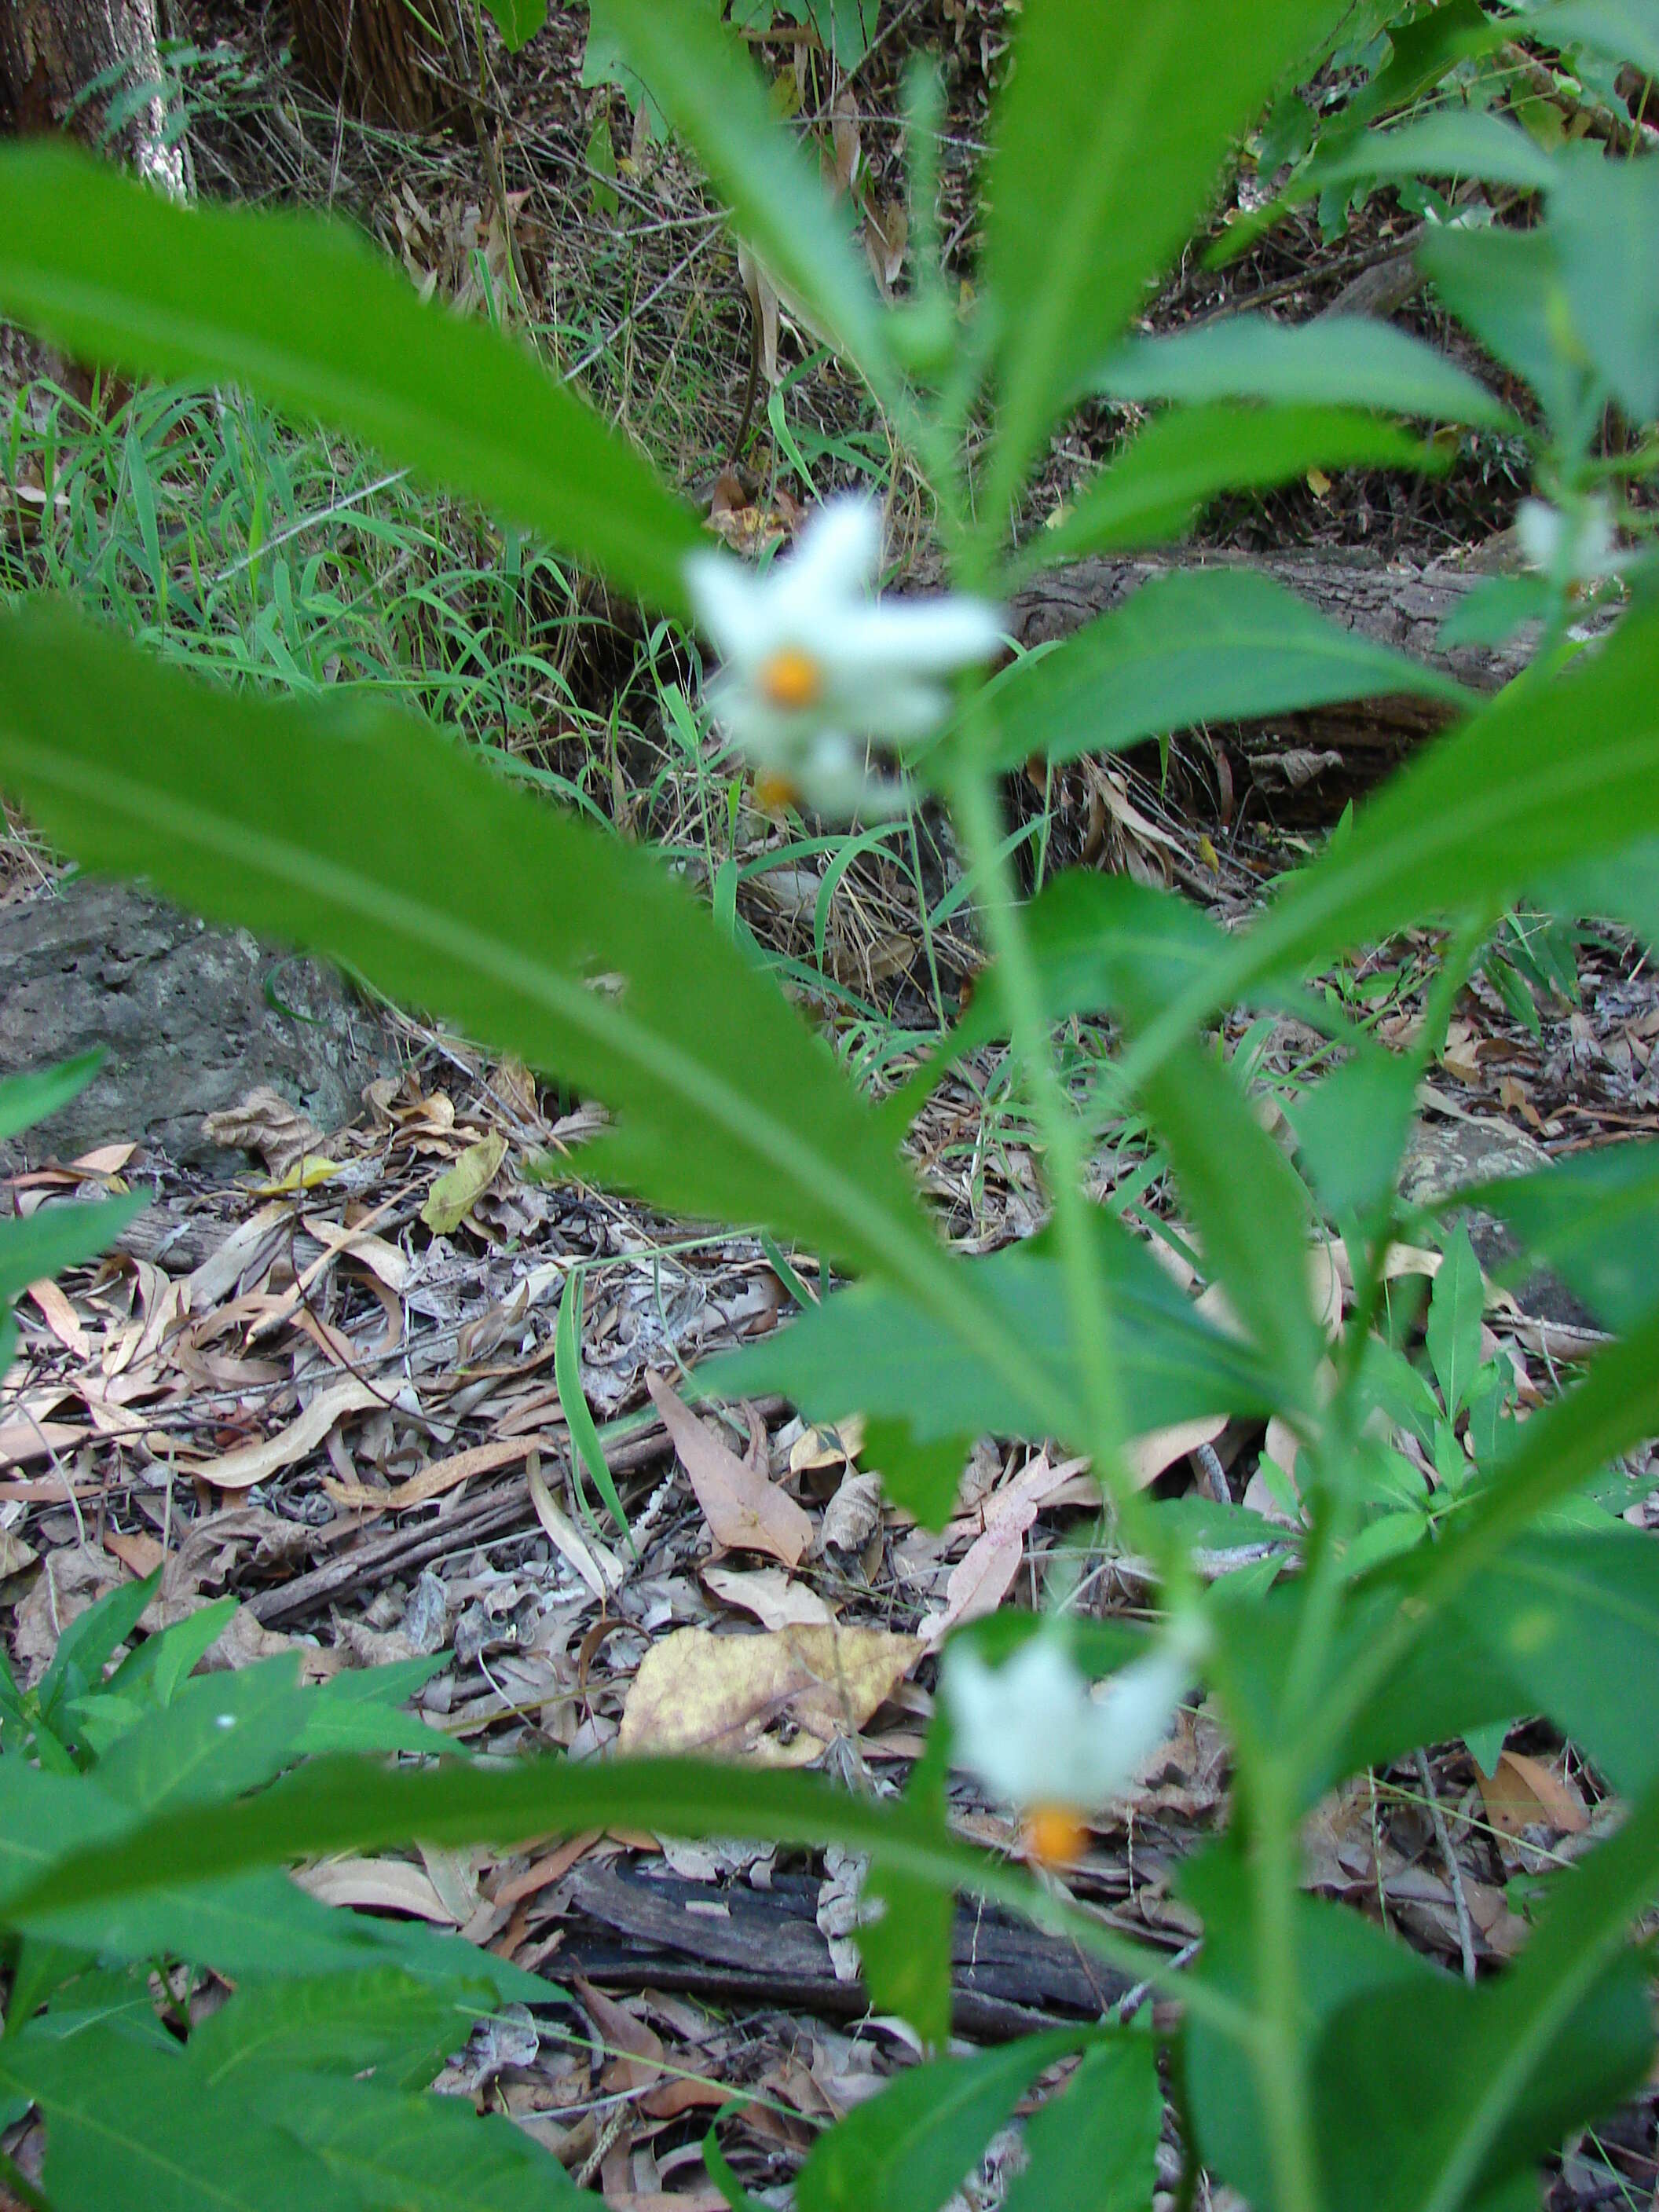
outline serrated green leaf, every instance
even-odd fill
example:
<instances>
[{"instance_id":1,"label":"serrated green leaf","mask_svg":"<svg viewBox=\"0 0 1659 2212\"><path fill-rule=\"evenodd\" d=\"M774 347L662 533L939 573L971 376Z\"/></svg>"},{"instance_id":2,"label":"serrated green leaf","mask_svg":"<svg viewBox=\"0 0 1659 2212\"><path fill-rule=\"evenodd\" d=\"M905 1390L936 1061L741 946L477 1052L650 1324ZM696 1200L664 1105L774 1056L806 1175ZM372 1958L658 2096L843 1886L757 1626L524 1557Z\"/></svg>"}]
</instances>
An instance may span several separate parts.
<instances>
[{"instance_id":1,"label":"serrated green leaf","mask_svg":"<svg viewBox=\"0 0 1659 2212\"><path fill-rule=\"evenodd\" d=\"M857 364L878 395L890 399L897 386L885 319L866 267L853 246L848 214L830 200L817 170L776 120L753 66L714 11L655 0L604 0L602 18L646 88L701 161L733 211L738 228L760 255L775 284L800 301L832 344Z\"/></svg>"},{"instance_id":2,"label":"serrated green leaf","mask_svg":"<svg viewBox=\"0 0 1659 2212\"><path fill-rule=\"evenodd\" d=\"M1232 0L1173 0L1152 9L1103 9L1094 0L1028 0L1020 21L1012 73L996 113L988 191L986 272L998 328L1001 413L983 510L1002 529L1030 463L1058 413L1139 307L1145 290L1189 237L1235 139L1256 117L1283 76L1343 12L1334 0L1292 0L1269 11L1238 9Z\"/></svg>"},{"instance_id":3,"label":"serrated green leaf","mask_svg":"<svg viewBox=\"0 0 1659 2212\"><path fill-rule=\"evenodd\" d=\"M417 1003L621 1108L621 1127L584 1156L584 1168L691 1216L763 1219L799 1242L895 1280L1001 1367L1010 1361L995 1316L974 1304L971 1279L948 1261L884 1128L820 1040L650 855L560 814L505 783L433 729L382 708L226 696L210 692L50 605L0 619L0 781L25 797L41 830L104 872L142 874L203 913L333 952L400 1001Z\"/></svg>"},{"instance_id":4,"label":"serrated green leaf","mask_svg":"<svg viewBox=\"0 0 1659 2212\"><path fill-rule=\"evenodd\" d=\"M1167 336L1132 338L1110 355L1090 380L1090 388L1121 399L1193 404L1224 399L1368 408L1499 428L1514 425L1514 415L1486 387L1417 337L1393 325L1368 317L1333 314L1297 325L1279 324L1263 314L1242 313Z\"/></svg>"},{"instance_id":5,"label":"serrated green leaf","mask_svg":"<svg viewBox=\"0 0 1659 2212\"><path fill-rule=\"evenodd\" d=\"M1206 721L1249 719L1404 690L1467 706L1471 696L1452 680L1322 616L1273 580L1243 570L1218 568L1168 576L1144 586L1121 606L1097 618L1054 651L1020 661L988 694L994 722L994 763L1011 769L1036 756L1062 763L1085 752L1114 750Z\"/></svg>"},{"instance_id":6,"label":"serrated green leaf","mask_svg":"<svg viewBox=\"0 0 1659 2212\"><path fill-rule=\"evenodd\" d=\"M84 358L156 376L243 382L274 403L317 417L548 536L629 589L672 611L684 606L681 563L701 540L696 520L636 453L512 339L417 297L406 278L343 227L305 216L179 205L64 148L38 139L0 154L0 308Z\"/></svg>"},{"instance_id":7,"label":"serrated green leaf","mask_svg":"<svg viewBox=\"0 0 1659 2212\"><path fill-rule=\"evenodd\" d=\"M802 2212L938 2212L1041 2071L1091 2039L1091 2030L1051 2031L966 2057L936 2058L901 2074L877 2095L865 2100L817 2142L797 2179L796 2196Z\"/></svg>"},{"instance_id":8,"label":"serrated green leaf","mask_svg":"<svg viewBox=\"0 0 1659 2212\"><path fill-rule=\"evenodd\" d=\"M1300 478L1316 467L1393 467L1438 471L1449 459L1389 422L1350 408L1299 405L1256 406L1219 401L1170 410L1156 418L1082 488L1073 511L1055 527L1031 537L1018 564L1021 573L1084 556L1150 546L1182 535L1205 506L1225 491L1267 490Z\"/></svg>"}]
</instances>

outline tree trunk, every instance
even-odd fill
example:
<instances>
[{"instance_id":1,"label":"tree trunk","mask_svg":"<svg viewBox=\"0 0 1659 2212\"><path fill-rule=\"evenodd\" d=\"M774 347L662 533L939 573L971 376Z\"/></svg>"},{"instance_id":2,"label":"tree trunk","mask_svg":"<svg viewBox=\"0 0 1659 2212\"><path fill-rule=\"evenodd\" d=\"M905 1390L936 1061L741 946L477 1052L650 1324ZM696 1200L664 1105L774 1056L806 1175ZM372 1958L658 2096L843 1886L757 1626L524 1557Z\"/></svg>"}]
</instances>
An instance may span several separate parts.
<instances>
[{"instance_id":1,"label":"tree trunk","mask_svg":"<svg viewBox=\"0 0 1659 2212\"><path fill-rule=\"evenodd\" d=\"M433 77L431 64L452 75L450 47L444 32L451 19L445 0L291 0L296 61L319 90L347 112L371 124L401 131L425 131L454 104L451 94Z\"/></svg>"},{"instance_id":2,"label":"tree trunk","mask_svg":"<svg viewBox=\"0 0 1659 2212\"><path fill-rule=\"evenodd\" d=\"M123 159L175 198L185 197L185 178L180 150L167 143L155 0L0 0L0 125L18 134L70 130L90 146ZM151 94L111 131L112 103L127 106L134 92L151 88ZM89 86L97 83L98 92L83 98Z\"/></svg>"}]
</instances>

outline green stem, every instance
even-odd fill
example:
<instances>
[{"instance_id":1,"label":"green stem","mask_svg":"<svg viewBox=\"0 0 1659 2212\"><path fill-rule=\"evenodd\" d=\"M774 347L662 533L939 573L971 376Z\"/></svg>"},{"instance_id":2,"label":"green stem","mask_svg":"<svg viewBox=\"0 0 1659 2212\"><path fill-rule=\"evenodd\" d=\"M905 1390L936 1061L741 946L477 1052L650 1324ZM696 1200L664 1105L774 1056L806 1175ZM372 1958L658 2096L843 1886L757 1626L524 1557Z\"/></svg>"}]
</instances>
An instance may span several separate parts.
<instances>
[{"instance_id":1,"label":"green stem","mask_svg":"<svg viewBox=\"0 0 1659 2212\"><path fill-rule=\"evenodd\" d=\"M1046 1176L1066 1289L1074 1371L1081 1381L1083 1428L1076 1441L1090 1455L1097 1479L1116 1507L1121 1529L1154 1565L1166 1583L1185 1590L1191 1577L1183 1553L1165 1540L1123 1465L1121 1399L1114 1352L1111 1304L1084 1182L1082 1126L1065 1097L1054 1059L1042 990L1004 848L1003 826L990 781L976 765L971 725L976 708L969 702L969 735L949 779L948 795L969 865L983 887L985 927L1006 1022L1028 1091L1046 1161Z\"/></svg>"},{"instance_id":2,"label":"green stem","mask_svg":"<svg viewBox=\"0 0 1659 2212\"><path fill-rule=\"evenodd\" d=\"M1296 1800L1291 1778L1281 1760L1269 1759L1250 1778L1253 1845L1250 1855L1258 2015L1251 2045L1260 2106L1274 2176L1276 2212L1319 2212L1322 2201L1313 2131L1298 1973L1297 1916L1299 1864L1292 1809Z\"/></svg>"}]
</instances>

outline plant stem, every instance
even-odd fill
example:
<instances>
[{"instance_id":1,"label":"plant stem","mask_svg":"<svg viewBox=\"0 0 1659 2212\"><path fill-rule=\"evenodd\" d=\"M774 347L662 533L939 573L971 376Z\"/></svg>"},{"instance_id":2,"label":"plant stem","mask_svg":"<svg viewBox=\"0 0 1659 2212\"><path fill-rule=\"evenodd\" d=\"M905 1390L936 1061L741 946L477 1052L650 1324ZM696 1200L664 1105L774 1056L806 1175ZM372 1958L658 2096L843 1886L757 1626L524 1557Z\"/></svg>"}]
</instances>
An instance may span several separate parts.
<instances>
[{"instance_id":1,"label":"plant stem","mask_svg":"<svg viewBox=\"0 0 1659 2212\"><path fill-rule=\"evenodd\" d=\"M1319 2212L1322 2199L1313 2136L1297 1966L1297 1904L1299 1892L1293 1779L1281 1758L1269 1757L1249 1778L1254 1845L1250 1852L1258 2017L1252 2048L1258 2096L1274 2174L1274 2202L1279 2212Z\"/></svg>"},{"instance_id":2,"label":"plant stem","mask_svg":"<svg viewBox=\"0 0 1659 2212\"><path fill-rule=\"evenodd\" d=\"M1089 1453L1097 1478L1117 1510L1120 1524L1168 1583L1184 1588L1191 1578L1182 1553L1164 1540L1123 1465L1121 1401L1113 1346L1111 1304L1085 1190L1081 1126L1066 1098L1054 1063L1041 984L1005 851L1003 828L990 780L977 765L971 724L976 708L971 700L966 708L969 738L949 780L948 795L970 866L983 885L985 927L1008 1030L1026 1084L1046 1160L1046 1176L1066 1287L1073 1369L1081 1381L1084 1431L1076 1441Z\"/></svg>"}]
</instances>

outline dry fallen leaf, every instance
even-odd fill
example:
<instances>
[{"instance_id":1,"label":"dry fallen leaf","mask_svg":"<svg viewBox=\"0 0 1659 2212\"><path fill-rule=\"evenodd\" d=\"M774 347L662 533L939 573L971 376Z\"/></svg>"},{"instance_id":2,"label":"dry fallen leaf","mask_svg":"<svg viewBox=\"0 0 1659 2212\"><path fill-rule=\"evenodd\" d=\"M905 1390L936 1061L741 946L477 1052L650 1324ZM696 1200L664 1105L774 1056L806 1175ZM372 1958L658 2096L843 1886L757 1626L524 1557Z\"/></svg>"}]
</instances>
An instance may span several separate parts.
<instances>
[{"instance_id":1,"label":"dry fallen leaf","mask_svg":"<svg viewBox=\"0 0 1659 2212\"><path fill-rule=\"evenodd\" d=\"M875 1531L881 1516L881 1488L879 1474L860 1472L850 1465L824 1511L820 1532L823 1547L851 1551L860 1551Z\"/></svg>"},{"instance_id":2,"label":"dry fallen leaf","mask_svg":"<svg viewBox=\"0 0 1659 2212\"><path fill-rule=\"evenodd\" d=\"M708 1425L693 1415L665 1380L653 1375L647 1379L650 1394L687 1474L710 1531L722 1547L762 1552L793 1568L806 1551L812 1534L811 1520L798 1503L771 1482L763 1468L750 1460L739 1459Z\"/></svg>"},{"instance_id":3,"label":"dry fallen leaf","mask_svg":"<svg viewBox=\"0 0 1659 2212\"><path fill-rule=\"evenodd\" d=\"M1589 1826L1588 1812L1578 1793L1541 1760L1505 1749L1500 1755L1494 1776L1480 1775L1481 1793L1491 1824L1505 1836L1519 1837L1530 1827L1561 1833L1583 1833Z\"/></svg>"},{"instance_id":4,"label":"dry fallen leaf","mask_svg":"<svg viewBox=\"0 0 1659 2212\"><path fill-rule=\"evenodd\" d=\"M400 1860L343 1857L316 1867L298 1869L292 1877L301 1887L324 1904L398 1911L444 1925L457 1924L450 1910L443 1902L430 1875L421 1868Z\"/></svg>"},{"instance_id":5,"label":"dry fallen leaf","mask_svg":"<svg viewBox=\"0 0 1659 2212\"><path fill-rule=\"evenodd\" d=\"M248 1489L307 1455L322 1443L335 1423L350 1412L384 1406L382 1395L354 1376L347 1376L320 1391L300 1416L276 1435L257 1444L241 1447L215 1460L180 1467L180 1472L222 1489Z\"/></svg>"},{"instance_id":6,"label":"dry fallen leaf","mask_svg":"<svg viewBox=\"0 0 1659 2212\"><path fill-rule=\"evenodd\" d=\"M700 1628L676 1631L651 1647L628 1691L617 1741L621 1753L699 1753L744 1759L770 1767L808 1765L838 1739L856 1733L902 1680L924 1649L919 1638L871 1629L793 1626L772 1633L718 1636Z\"/></svg>"},{"instance_id":7,"label":"dry fallen leaf","mask_svg":"<svg viewBox=\"0 0 1659 2212\"><path fill-rule=\"evenodd\" d=\"M435 1180L422 1206L420 1218L437 1235L452 1235L495 1177L507 1155L507 1139L497 1132L467 1146L454 1164Z\"/></svg>"},{"instance_id":8,"label":"dry fallen leaf","mask_svg":"<svg viewBox=\"0 0 1659 2212\"><path fill-rule=\"evenodd\" d=\"M203 1128L210 1141L226 1149L240 1149L262 1156L274 1176L284 1177L312 1155L320 1153L326 1139L319 1126L270 1086L262 1085L250 1091L236 1107L204 1116Z\"/></svg>"},{"instance_id":9,"label":"dry fallen leaf","mask_svg":"<svg viewBox=\"0 0 1659 2212\"><path fill-rule=\"evenodd\" d=\"M743 1607L759 1620L763 1628L775 1631L790 1626L826 1626L835 1619L830 1608L817 1594L775 1567L743 1572L711 1565L704 1571L703 1580L710 1589L726 1603Z\"/></svg>"}]
</instances>

